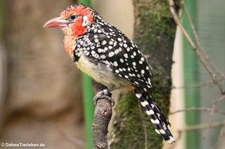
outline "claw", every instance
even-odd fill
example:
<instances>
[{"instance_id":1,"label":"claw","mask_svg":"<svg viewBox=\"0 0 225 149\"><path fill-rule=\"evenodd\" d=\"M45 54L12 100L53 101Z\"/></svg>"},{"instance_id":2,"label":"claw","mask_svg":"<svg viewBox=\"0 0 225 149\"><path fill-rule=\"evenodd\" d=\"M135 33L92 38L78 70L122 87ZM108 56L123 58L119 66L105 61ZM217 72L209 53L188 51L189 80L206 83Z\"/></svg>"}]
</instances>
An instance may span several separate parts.
<instances>
[{"instance_id":1,"label":"claw","mask_svg":"<svg viewBox=\"0 0 225 149\"><path fill-rule=\"evenodd\" d=\"M113 107L115 104L114 100L111 98L112 94L110 93L108 89L103 89L105 90L100 91L95 95L93 99L94 101L94 105L96 106L98 100L101 99L105 99L109 100L112 104Z\"/></svg>"}]
</instances>

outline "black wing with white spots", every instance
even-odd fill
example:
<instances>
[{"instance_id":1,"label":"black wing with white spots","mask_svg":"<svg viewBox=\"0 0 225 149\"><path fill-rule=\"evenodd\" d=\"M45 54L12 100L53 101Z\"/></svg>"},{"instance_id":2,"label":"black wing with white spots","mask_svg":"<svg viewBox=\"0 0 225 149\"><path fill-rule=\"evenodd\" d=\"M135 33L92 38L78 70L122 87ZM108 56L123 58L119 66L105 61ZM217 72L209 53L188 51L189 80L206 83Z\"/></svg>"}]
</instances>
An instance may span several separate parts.
<instances>
[{"instance_id":1,"label":"black wing with white spots","mask_svg":"<svg viewBox=\"0 0 225 149\"><path fill-rule=\"evenodd\" d=\"M151 88L151 79L150 68L145 59L135 44L134 44L122 33L114 27L104 22L98 22L97 24L93 24L87 33L81 37L77 39L77 44L75 50L75 54L80 52L76 52L76 49L82 48L84 54L91 59L93 63L102 63L108 66L113 71L115 75L117 75L122 78L126 78L128 80L133 83L134 86L143 88L146 91ZM77 57L80 55L76 56Z\"/></svg>"}]
</instances>

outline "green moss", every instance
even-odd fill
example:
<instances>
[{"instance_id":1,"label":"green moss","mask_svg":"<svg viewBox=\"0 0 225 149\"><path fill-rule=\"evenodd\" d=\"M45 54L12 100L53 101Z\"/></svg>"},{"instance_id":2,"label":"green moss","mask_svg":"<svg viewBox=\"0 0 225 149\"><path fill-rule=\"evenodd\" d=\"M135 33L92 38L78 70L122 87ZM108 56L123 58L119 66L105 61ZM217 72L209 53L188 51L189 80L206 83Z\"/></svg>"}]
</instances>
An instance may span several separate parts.
<instances>
[{"instance_id":1,"label":"green moss","mask_svg":"<svg viewBox=\"0 0 225 149\"><path fill-rule=\"evenodd\" d=\"M117 111L113 123L113 130L112 134L113 138L113 143L111 144L111 148L114 149L144 149L145 143L145 136L144 131L146 131L147 135L148 136L152 138L147 140L147 144L148 148L161 148L163 144L157 143L149 143L149 141L153 142L157 142L156 138L157 134L155 132L144 111L145 110L140 109L140 104L134 95L130 93L126 93L122 95L116 106L115 111ZM160 137L160 141L162 141L161 139Z\"/></svg>"}]
</instances>

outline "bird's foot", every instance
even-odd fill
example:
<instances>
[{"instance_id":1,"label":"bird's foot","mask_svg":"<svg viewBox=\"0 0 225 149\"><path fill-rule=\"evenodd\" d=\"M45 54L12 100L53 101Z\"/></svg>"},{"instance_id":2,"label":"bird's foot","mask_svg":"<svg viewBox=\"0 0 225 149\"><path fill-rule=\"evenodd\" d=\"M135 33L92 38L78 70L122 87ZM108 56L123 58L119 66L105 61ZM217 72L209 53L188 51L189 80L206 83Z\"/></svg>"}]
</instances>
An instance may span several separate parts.
<instances>
[{"instance_id":1,"label":"bird's foot","mask_svg":"<svg viewBox=\"0 0 225 149\"><path fill-rule=\"evenodd\" d=\"M113 107L115 103L114 102L114 101L111 96L113 95L108 91L110 90L106 89L103 89L105 90L102 90L96 93L96 94L93 99L94 101L94 105L96 105L98 100L101 99L105 99L109 100L112 104Z\"/></svg>"}]
</instances>

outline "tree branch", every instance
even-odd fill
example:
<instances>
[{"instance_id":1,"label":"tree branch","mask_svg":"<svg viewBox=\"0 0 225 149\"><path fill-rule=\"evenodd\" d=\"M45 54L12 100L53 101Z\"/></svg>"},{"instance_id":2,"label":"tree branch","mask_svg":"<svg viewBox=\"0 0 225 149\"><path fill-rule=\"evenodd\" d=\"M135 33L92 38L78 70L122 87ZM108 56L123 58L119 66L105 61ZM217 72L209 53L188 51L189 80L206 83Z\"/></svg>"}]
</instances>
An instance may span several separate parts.
<instances>
[{"instance_id":1,"label":"tree branch","mask_svg":"<svg viewBox=\"0 0 225 149\"><path fill-rule=\"evenodd\" d=\"M191 38L190 36L185 29L182 24L177 14L176 15L174 0L168 0L170 6L170 10L173 17L176 23L181 30L184 36L185 37L192 48L197 57L201 63L207 71L212 79L214 83L219 89L221 93L221 94L225 94L225 91L224 91L222 86L219 83L216 78L216 73L215 75L214 71L218 72L212 63L208 58L204 51L203 52L202 47L200 43L196 32L192 22L189 14L188 11L187 11L184 3L182 3L182 5L185 10L185 12L188 18L190 25L191 25L193 34L197 41L197 46L195 43ZM211 69L213 68L214 70ZM207 65L208 64L210 65Z\"/></svg>"},{"instance_id":2,"label":"tree branch","mask_svg":"<svg viewBox=\"0 0 225 149\"><path fill-rule=\"evenodd\" d=\"M92 127L92 135L93 149L107 149L108 147L107 137L108 129L108 125L110 121L112 114L112 99L111 96L100 96L96 102L95 100L94 120L93 118ZM98 83L94 81L92 81L92 87L95 94L107 88L101 84ZM108 98L103 98L106 97ZM109 100L110 98L111 100Z\"/></svg>"},{"instance_id":3,"label":"tree branch","mask_svg":"<svg viewBox=\"0 0 225 149\"><path fill-rule=\"evenodd\" d=\"M196 125L188 126L184 128L179 130L179 132L187 131L191 131L205 129L212 128L221 127L225 126L225 121L221 121L223 122L216 122L209 124L208 123L204 124Z\"/></svg>"},{"instance_id":4,"label":"tree branch","mask_svg":"<svg viewBox=\"0 0 225 149\"><path fill-rule=\"evenodd\" d=\"M177 89L192 88L198 88L207 86L215 84L213 80L208 80L210 81L206 81L198 83L191 84L187 85L179 86L173 86L173 89ZM225 76L222 77L217 79L218 82L220 82L225 80Z\"/></svg>"},{"instance_id":5,"label":"tree branch","mask_svg":"<svg viewBox=\"0 0 225 149\"><path fill-rule=\"evenodd\" d=\"M202 111L206 112L204 111L209 112L213 111L212 110L212 108L202 107L194 107L192 108L182 109L171 112L170 113L171 115L176 114L182 112L191 112ZM215 109L214 112L220 114L225 115L225 111L222 111Z\"/></svg>"}]
</instances>

